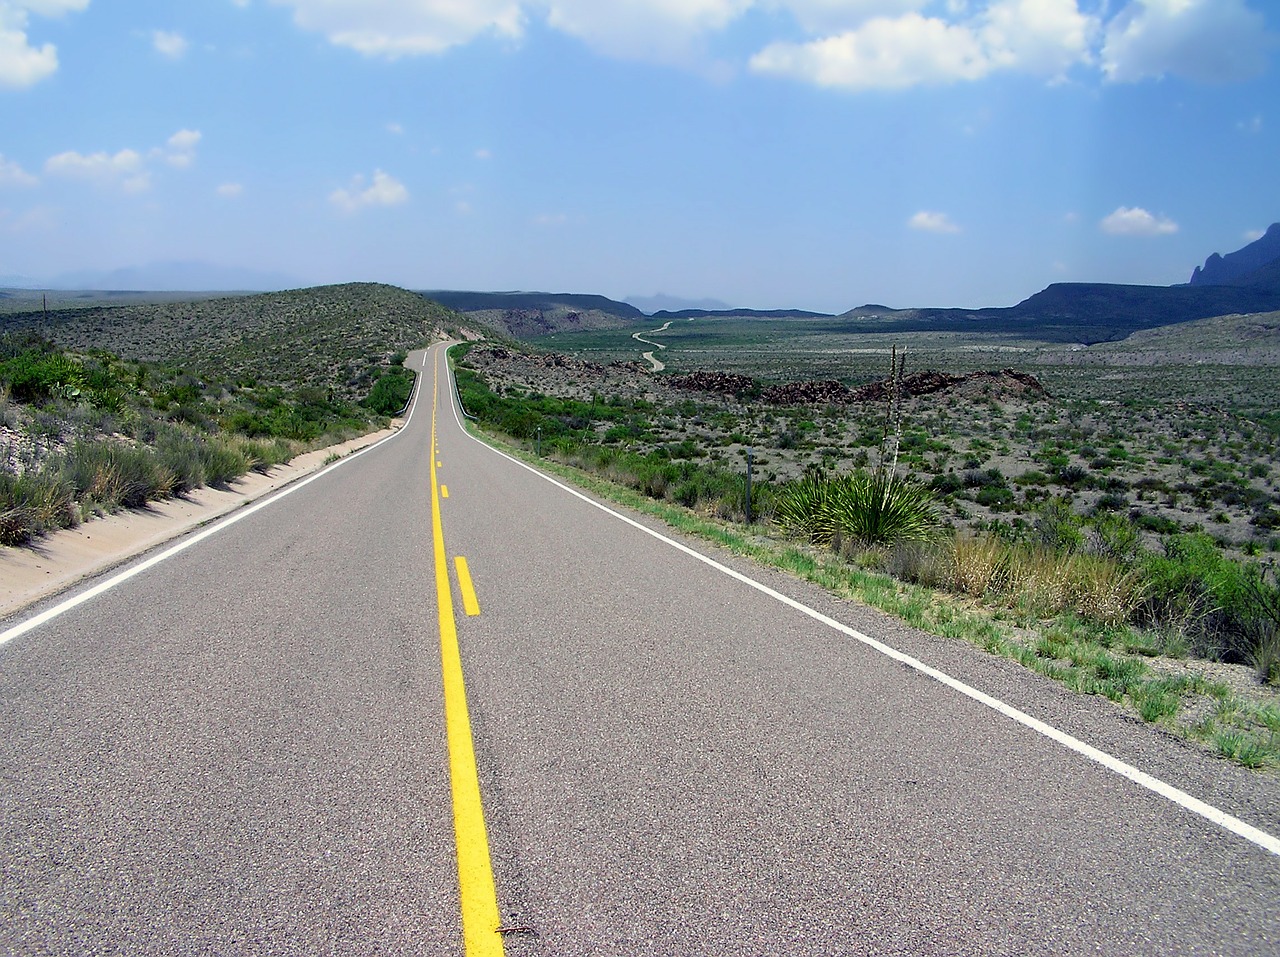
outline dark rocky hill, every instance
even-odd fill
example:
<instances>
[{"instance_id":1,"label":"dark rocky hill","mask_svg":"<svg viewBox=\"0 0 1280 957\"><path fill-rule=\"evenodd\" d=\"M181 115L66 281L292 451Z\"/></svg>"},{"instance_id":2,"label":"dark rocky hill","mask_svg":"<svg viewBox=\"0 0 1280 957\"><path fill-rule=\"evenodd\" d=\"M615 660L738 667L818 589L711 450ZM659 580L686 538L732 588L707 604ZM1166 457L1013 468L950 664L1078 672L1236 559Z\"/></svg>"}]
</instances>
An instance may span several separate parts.
<instances>
[{"instance_id":1,"label":"dark rocky hill","mask_svg":"<svg viewBox=\"0 0 1280 957\"><path fill-rule=\"evenodd\" d=\"M1260 280L1266 284L1275 284L1280 256L1280 223L1273 223L1261 238L1236 251L1223 256L1215 252L1206 261L1204 266L1195 268L1190 280L1191 286L1220 285L1252 285ZM1255 276L1259 271L1263 271L1272 266L1267 276Z\"/></svg>"}]
</instances>

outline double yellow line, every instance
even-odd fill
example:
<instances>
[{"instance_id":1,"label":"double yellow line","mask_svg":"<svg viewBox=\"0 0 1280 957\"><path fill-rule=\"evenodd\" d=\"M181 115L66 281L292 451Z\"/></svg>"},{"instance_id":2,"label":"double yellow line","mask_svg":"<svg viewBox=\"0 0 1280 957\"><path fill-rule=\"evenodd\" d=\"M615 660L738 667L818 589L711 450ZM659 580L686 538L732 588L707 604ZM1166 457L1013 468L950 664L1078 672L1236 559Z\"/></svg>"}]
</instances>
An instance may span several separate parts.
<instances>
[{"instance_id":1,"label":"double yellow line","mask_svg":"<svg viewBox=\"0 0 1280 957\"><path fill-rule=\"evenodd\" d=\"M432 413L430 474L435 572L443 676L446 731L449 754L464 945L467 957L501 957L504 953L500 917L484 819L473 740L463 677L441 513L441 492L437 472L437 414L441 390L440 361L441 349L436 351ZM456 565L464 609L468 615L480 614L466 559L458 556Z\"/></svg>"}]
</instances>

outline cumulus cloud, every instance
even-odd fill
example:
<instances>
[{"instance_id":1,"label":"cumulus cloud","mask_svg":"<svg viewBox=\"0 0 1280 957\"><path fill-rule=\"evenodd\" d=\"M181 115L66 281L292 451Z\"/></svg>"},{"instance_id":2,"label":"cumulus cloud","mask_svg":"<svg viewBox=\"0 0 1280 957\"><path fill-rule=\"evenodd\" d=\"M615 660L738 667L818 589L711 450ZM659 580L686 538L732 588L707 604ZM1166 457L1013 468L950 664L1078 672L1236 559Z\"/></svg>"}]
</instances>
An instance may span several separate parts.
<instances>
[{"instance_id":1,"label":"cumulus cloud","mask_svg":"<svg viewBox=\"0 0 1280 957\"><path fill-rule=\"evenodd\" d=\"M997 0L976 16L956 22L909 12L897 17L875 17L856 29L809 42L777 42L766 47L751 59L750 66L756 72L790 77L823 86L853 90L894 89L981 79L996 70L1014 70L1044 76L1060 76L1073 66L1091 60L1090 45L1099 28L1098 20L1079 11L1076 0Z\"/></svg>"},{"instance_id":2,"label":"cumulus cloud","mask_svg":"<svg viewBox=\"0 0 1280 957\"><path fill-rule=\"evenodd\" d=\"M400 182L380 169L374 171L371 181L367 181L363 175L358 174L353 177L349 187L334 190L329 197L331 203L345 212L353 213L367 207L376 206L390 207L402 204L408 201L409 195L407 188Z\"/></svg>"},{"instance_id":3,"label":"cumulus cloud","mask_svg":"<svg viewBox=\"0 0 1280 957\"><path fill-rule=\"evenodd\" d=\"M1143 208L1121 206L1102 220L1099 227L1110 235L1150 237L1177 233L1179 226L1169 218L1155 216Z\"/></svg>"},{"instance_id":4,"label":"cumulus cloud","mask_svg":"<svg viewBox=\"0 0 1280 957\"><path fill-rule=\"evenodd\" d=\"M960 227L953 222L945 213L922 210L913 215L907 223L910 228L920 231L942 234L955 234L961 232Z\"/></svg>"},{"instance_id":5,"label":"cumulus cloud","mask_svg":"<svg viewBox=\"0 0 1280 957\"><path fill-rule=\"evenodd\" d=\"M1245 0L1132 0L1108 23L1102 51L1102 70L1111 81L1129 82L1171 74L1198 81L1223 82L1246 79L1261 74L1266 68L1268 54L1276 39L1266 33L1264 15L1248 7Z\"/></svg>"},{"instance_id":6,"label":"cumulus cloud","mask_svg":"<svg viewBox=\"0 0 1280 957\"><path fill-rule=\"evenodd\" d=\"M0 153L0 186L11 186L28 187L37 185L38 181L36 177L26 172L17 162L6 160L4 156Z\"/></svg>"},{"instance_id":7,"label":"cumulus cloud","mask_svg":"<svg viewBox=\"0 0 1280 957\"><path fill-rule=\"evenodd\" d=\"M182 169L190 166L195 160L196 147L202 138L201 131L184 129L176 133L167 140L165 147L152 149L151 156L160 158L173 167Z\"/></svg>"},{"instance_id":8,"label":"cumulus cloud","mask_svg":"<svg viewBox=\"0 0 1280 957\"><path fill-rule=\"evenodd\" d=\"M274 4L292 8L297 26L325 34L331 43L353 49L363 54L391 59L414 54L436 54L484 35L520 37L525 23L521 0L339 0L270 0Z\"/></svg>"},{"instance_id":9,"label":"cumulus cloud","mask_svg":"<svg viewBox=\"0 0 1280 957\"><path fill-rule=\"evenodd\" d=\"M188 50L188 43L181 33L158 30L154 30L151 35L153 48L162 55L171 59L181 59Z\"/></svg>"},{"instance_id":10,"label":"cumulus cloud","mask_svg":"<svg viewBox=\"0 0 1280 957\"><path fill-rule=\"evenodd\" d=\"M44 166L46 174L64 178L86 181L105 187L116 187L131 193L143 192L150 188L153 176L148 168L148 160L159 159L177 168L184 168L194 163L196 147L203 135L198 131L183 129L170 136L164 147L153 148L145 154L128 147L113 154L102 150L87 154L73 150L62 152L47 159Z\"/></svg>"},{"instance_id":11,"label":"cumulus cloud","mask_svg":"<svg viewBox=\"0 0 1280 957\"><path fill-rule=\"evenodd\" d=\"M46 17L57 17L69 12L80 11L88 6L89 0L0 0L0 87L21 88L33 85L56 72L59 64L56 47L49 43L34 45L28 37L30 14Z\"/></svg>"},{"instance_id":12,"label":"cumulus cloud","mask_svg":"<svg viewBox=\"0 0 1280 957\"><path fill-rule=\"evenodd\" d=\"M756 72L790 77L823 86L849 89L904 88L920 84L979 78L988 72L989 66L976 36L968 29L912 13L896 19L875 18L858 30L806 43L781 42L770 45L750 59L750 66Z\"/></svg>"},{"instance_id":13,"label":"cumulus cloud","mask_svg":"<svg viewBox=\"0 0 1280 957\"><path fill-rule=\"evenodd\" d=\"M331 43L382 58L439 53L483 37L520 39L532 20L579 39L604 55L704 65L709 74L723 72L705 53L708 40L755 12L764 23L789 21L790 38L765 44L749 61L752 71L847 90L887 89L978 80L998 71L1018 72L1054 80L1085 67L1098 68L1112 81L1131 81L1173 73L1197 80L1236 80L1261 72L1275 40L1266 34L1258 0L607 0L269 0L290 10L298 27L324 34Z\"/></svg>"},{"instance_id":14,"label":"cumulus cloud","mask_svg":"<svg viewBox=\"0 0 1280 957\"><path fill-rule=\"evenodd\" d=\"M50 175L94 182L102 185L117 186L127 192L133 193L145 191L151 186L150 173L145 169L143 156L133 149L123 149L112 155L104 151L86 154L75 151L66 151L51 157L45 163L45 172Z\"/></svg>"}]
</instances>

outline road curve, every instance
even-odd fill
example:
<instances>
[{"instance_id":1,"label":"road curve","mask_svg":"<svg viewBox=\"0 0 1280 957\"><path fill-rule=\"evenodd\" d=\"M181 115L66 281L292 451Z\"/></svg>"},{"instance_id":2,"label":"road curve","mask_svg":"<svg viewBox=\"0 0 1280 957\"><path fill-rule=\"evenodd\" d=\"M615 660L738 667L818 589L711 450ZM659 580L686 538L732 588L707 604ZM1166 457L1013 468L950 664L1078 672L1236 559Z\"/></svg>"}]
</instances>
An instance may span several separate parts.
<instances>
[{"instance_id":1,"label":"road curve","mask_svg":"<svg viewBox=\"0 0 1280 957\"><path fill-rule=\"evenodd\" d=\"M1273 954L1280 945L1280 858L760 590L573 495L466 435L446 387L431 428L438 346L428 356L413 416L397 437L0 648L0 866L4 886L0 954L357 954ZM773 572L718 554L723 565L988 693L1272 834L1280 831L1275 782L1199 755L1097 700L1078 698L1010 664L923 634ZM464 944L455 820L457 787L440 661L445 604L454 625L499 924ZM440 601L438 541L449 559Z\"/></svg>"}]
</instances>

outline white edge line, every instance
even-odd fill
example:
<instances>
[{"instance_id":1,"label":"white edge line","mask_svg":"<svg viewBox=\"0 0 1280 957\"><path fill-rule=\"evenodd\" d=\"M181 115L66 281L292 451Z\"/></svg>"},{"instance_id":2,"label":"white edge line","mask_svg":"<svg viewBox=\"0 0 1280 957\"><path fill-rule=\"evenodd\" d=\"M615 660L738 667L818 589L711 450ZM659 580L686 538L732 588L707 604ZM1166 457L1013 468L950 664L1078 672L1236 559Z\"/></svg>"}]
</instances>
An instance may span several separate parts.
<instances>
[{"instance_id":1,"label":"white edge line","mask_svg":"<svg viewBox=\"0 0 1280 957\"><path fill-rule=\"evenodd\" d=\"M455 419L466 435L485 448L534 474L571 495L724 574L913 669L1152 792L1275 855L1280 855L1280 838L1260 829L1016 708L769 587L597 501L520 460L485 443L467 431L458 415L455 389L450 389Z\"/></svg>"},{"instance_id":2,"label":"white edge line","mask_svg":"<svg viewBox=\"0 0 1280 957\"><path fill-rule=\"evenodd\" d=\"M286 497L360 456L396 438L407 430L417 408L419 391L418 384L425 373L425 367L415 379L412 407L403 425L391 435L348 455L312 474L294 482L268 497L236 511L203 530L135 565L0 633L0 647L104 593Z\"/></svg>"}]
</instances>

